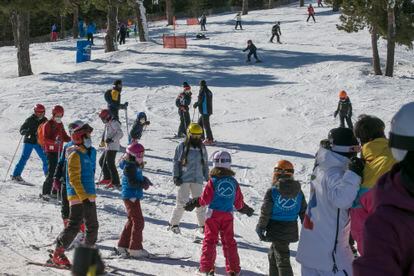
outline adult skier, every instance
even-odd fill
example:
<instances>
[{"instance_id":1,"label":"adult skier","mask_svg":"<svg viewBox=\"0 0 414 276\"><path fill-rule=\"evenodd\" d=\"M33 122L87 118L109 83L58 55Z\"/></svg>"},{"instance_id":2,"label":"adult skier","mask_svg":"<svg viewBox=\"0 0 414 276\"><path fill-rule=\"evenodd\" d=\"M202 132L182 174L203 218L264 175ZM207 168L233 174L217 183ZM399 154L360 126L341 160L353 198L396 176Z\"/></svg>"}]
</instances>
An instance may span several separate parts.
<instances>
[{"instance_id":1,"label":"adult skier","mask_svg":"<svg viewBox=\"0 0 414 276\"><path fill-rule=\"evenodd\" d=\"M137 115L137 117L133 124L132 128L130 132L130 136L132 140L131 142L138 142L141 138L144 130L146 126L150 125L150 121L147 120L147 117L145 112L139 112Z\"/></svg>"},{"instance_id":2,"label":"adult skier","mask_svg":"<svg viewBox=\"0 0 414 276\"><path fill-rule=\"evenodd\" d=\"M317 0L318 7L322 7L323 8L324 7L322 3L322 0Z\"/></svg>"},{"instance_id":3,"label":"adult skier","mask_svg":"<svg viewBox=\"0 0 414 276\"><path fill-rule=\"evenodd\" d=\"M178 112L180 119L180 123L177 134L178 137L185 137L187 128L190 124L191 118L190 120L189 107L190 103L191 105L191 100L192 94L190 85L186 82L184 82L183 85L183 90L177 97L175 102L177 109L178 107Z\"/></svg>"},{"instance_id":4,"label":"adult skier","mask_svg":"<svg viewBox=\"0 0 414 276\"><path fill-rule=\"evenodd\" d=\"M397 275L414 275L414 261L412 252L414 252L414 242L412 238L414 231L414 130L412 121L414 117L414 101L402 106L391 121L391 128L389 142L393 156L398 162L390 171L381 177L372 191L375 199L371 213L365 223L363 241L364 248L362 256L353 262L353 268L354 276L376 275L380 276Z\"/></svg>"},{"instance_id":5,"label":"adult skier","mask_svg":"<svg viewBox=\"0 0 414 276\"><path fill-rule=\"evenodd\" d=\"M339 113L340 121L340 127L345 127L345 119L348 126L348 128L352 129L353 127L352 121L351 116L352 118L352 104L348 95L346 91L343 90L339 92L339 100L338 104L337 109L334 113L334 117L335 119Z\"/></svg>"},{"instance_id":6,"label":"adult skier","mask_svg":"<svg viewBox=\"0 0 414 276\"><path fill-rule=\"evenodd\" d=\"M315 13L314 9L312 5L313 4L309 4L308 9L307 7L308 14L307 23L312 16L313 21L316 23L315 16L314 18Z\"/></svg>"},{"instance_id":7,"label":"adult skier","mask_svg":"<svg viewBox=\"0 0 414 276\"><path fill-rule=\"evenodd\" d=\"M275 36L277 37L277 41L280 45L281 44L280 39L281 33L280 26L280 22L277 22L272 28L272 37L270 38L270 42L273 43L273 40Z\"/></svg>"},{"instance_id":8,"label":"adult skier","mask_svg":"<svg viewBox=\"0 0 414 276\"><path fill-rule=\"evenodd\" d=\"M297 223L298 217L303 222L307 205L305 197L301 189L300 183L293 178L294 172L294 168L292 163L286 160L280 160L274 168L272 183L272 187L268 189L265 195L258 224L256 230L260 240L272 242L268 253L269 267L269 275L277 275L282 276L289 275L294 276L290 262L290 255L289 244L298 241L298 227Z\"/></svg>"},{"instance_id":9,"label":"adult skier","mask_svg":"<svg viewBox=\"0 0 414 276\"><path fill-rule=\"evenodd\" d=\"M108 108L111 113L113 119L119 120L119 109L126 109L128 106L128 101L123 104L121 104L122 81L122 80L118 79L113 82L113 88L106 91L104 96L105 100L107 103Z\"/></svg>"},{"instance_id":10,"label":"adult skier","mask_svg":"<svg viewBox=\"0 0 414 276\"><path fill-rule=\"evenodd\" d=\"M201 29L201 31L206 31L206 23L207 19L205 14L203 13L199 20Z\"/></svg>"},{"instance_id":11,"label":"adult skier","mask_svg":"<svg viewBox=\"0 0 414 276\"><path fill-rule=\"evenodd\" d=\"M171 216L168 229L177 234L181 233L180 231L179 224L184 212L184 205L188 202L190 193L191 192L193 198L200 196L203 190L203 182L208 180L208 175L209 171L208 164L208 156L206 148L203 144L201 138L203 130L199 124L191 123L188 128L186 140L180 143L176 148L173 163L173 179L174 183L178 188L176 200L176 205ZM204 234L205 208L200 207L196 209L198 227L197 231Z\"/></svg>"},{"instance_id":12,"label":"adult skier","mask_svg":"<svg viewBox=\"0 0 414 276\"><path fill-rule=\"evenodd\" d=\"M234 224L233 210L234 208L241 213L251 217L255 211L244 202L240 186L234 176L235 174L231 169L231 155L225 151L218 151L213 154L213 168L210 173L210 178L201 196L195 197L185 205L185 211L191 211L196 208L208 206L208 216L205 222L205 233L200 261L200 267L199 271L208 275L214 275L216 252L219 235L221 240L226 266L227 275L240 275L240 262L237 248L237 244L234 238Z\"/></svg>"},{"instance_id":13,"label":"adult skier","mask_svg":"<svg viewBox=\"0 0 414 276\"><path fill-rule=\"evenodd\" d=\"M120 188L120 181L118 172L116 166L115 161L117 152L120 150L120 140L123 136L123 131L122 131L120 122L117 119L113 118L108 109L104 109L100 112L99 116L104 124L105 127L100 146L106 147L104 152L99 159L99 163L102 169L103 175L103 180L100 181L99 184L106 185L106 188Z\"/></svg>"},{"instance_id":14,"label":"adult skier","mask_svg":"<svg viewBox=\"0 0 414 276\"><path fill-rule=\"evenodd\" d=\"M251 56L253 55L256 60L256 62L260 62L262 61L258 59L257 54L257 49L255 45L253 44L252 40L248 40L247 43L247 47L242 51L244 52L249 51L246 62L250 62L251 60Z\"/></svg>"},{"instance_id":15,"label":"adult skier","mask_svg":"<svg viewBox=\"0 0 414 276\"><path fill-rule=\"evenodd\" d=\"M238 12L235 17L236 21L235 29L237 30L238 28L239 25L240 27L240 29L243 30L242 25L242 17L241 12Z\"/></svg>"},{"instance_id":16,"label":"adult skier","mask_svg":"<svg viewBox=\"0 0 414 276\"><path fill-rule=\"evenodd\" d=\"M13 181L21 182L25 182L21 176L21 175L27 162L30 157L33 150L35 150L42 162L43 166L43 171L46 176L48 171L47 159L46 155L40 144L38 143L37 134L39 126L45 123L48 120L45 116L45 107L41 104L36 104L33 109L34 113L29 117L25 121L20 128L20 134L24 136L22 153L20 158L16 165L11 177Z\"/></svg>"},{"instance_id":17,"label":"adult skier","mask_svg":"<svg viewBox=\"0 0 414 276\"><path fill-rule=\"evenodd\" d=\"M64 110L62 106L57 105L52 108L52 118L42 125L44 137L42 139L44 140L43 147L45 151L47 157L48 163L48 171L45 180L43 184L42 197L46 200L50 199L50 195L52 191L53 177L55 172L59 157L62 152L64 142L68 142L71 140L65 131L64 126L62 122L62 118L64 114ZM56 195L56 191L52 193L55 198Z\"/></svg>"},{"instance_id":18,"label":"adult skier","mask_svg":"<svg viewBox=\"0 0 414 276\"><path fill-rule=\"evenodd\" d=\"M51 28L51 41L53 42L57 41L58 37L58 32L57 25L55 24L53 24Z\"/></svg>"},{"instance_id":19,"label":"adult skier","mask_svg":"<svg viewBox=\"0 0 414 276\"><path fill-rule=\"evenodd\" d=\"M197 102L193 104L194 109L198 107L199 112L201 116L198 121L198 123L204 130L202 133L202 137L204 145L212 145L214 142L214 140L210 125L210 117L213 113L213 106L212 102L213 96L212 92L208 88L205 80L200 80L200 88Z\"/></svg>"},{"instance_id":20,"label":"adult skier","mask_svg":"<svg viewBox=\"0 0 414 276\"><path fill-rule=\"evenodd\" d=\"M91 43L93 46L94 44L94 35L96 31L96 26L93 21L90 21L87 26L87 40L92 42Z\"/></svg>"},{"instance_id":21,"label":"adult skier","mask_svg":"<svg viewBox=\"0 0 414 276\"><path fill-rule=\"evenodd\" d=\"M93 247L96 243L98 232L98 224L95 201L96 197L93 166L93 161L90 155L90 147L92 143L91 138L91 134L93 130L87 123L73 130L72 139L74 146L69 148L67 153L68 157L67 162L67 192L70 208L69 223L59 235L56 244L56 248L52 255L51 261L56 265L70 267L70 260L65 256L65 251L73 241L80 229L81 224L85 221L86 231L84 244L88 247Z\"/></svg>"},{"instance_id":22,"label":"adult skier","mask_svg":"<svg viewBox=\"0 0 414 276\"><path fill-rule=\"evenodd\" d=\"M350 228L349 209L357 195L364 167L363 161L356 157L359 148L359 144L351 129L345 128L334 128L330 132L327 139L317 153L314 170L311 177L310 188L310 197L301 232L296 259L301 265L301 275L351 275L354 256L349 244Z\"/></svg>"},{"instance_id":23,"label":"adult skier","mask_svg":"<svg viewBox=\"0 0 414 276\"><path fill-rule=\"evenodd\" d=\"M127 28L125 24L121 24L120 28L119 29L119 44L121 45L126 43L127 29Z\"/></svg>"}]
</instances>

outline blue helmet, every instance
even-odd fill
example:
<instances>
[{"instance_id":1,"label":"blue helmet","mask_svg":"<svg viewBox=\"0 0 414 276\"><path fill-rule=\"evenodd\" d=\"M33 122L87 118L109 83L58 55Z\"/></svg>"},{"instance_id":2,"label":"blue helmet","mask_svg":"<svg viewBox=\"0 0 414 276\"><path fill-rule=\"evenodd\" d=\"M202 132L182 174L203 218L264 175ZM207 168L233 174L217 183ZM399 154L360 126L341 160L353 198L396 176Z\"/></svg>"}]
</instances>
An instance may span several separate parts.
<instances>
[{"instance_id":1,"label":"blue helmet","mask_svg":"<svg viewBox=\"0 0 414 276\"><path fill-rule=\"evenodd\" d=\"M147 121L147 117L145 112L141 112L137 113L137 120L139 120L143 118L145 118L145 121Z\"/></svg>"}]
</instances>

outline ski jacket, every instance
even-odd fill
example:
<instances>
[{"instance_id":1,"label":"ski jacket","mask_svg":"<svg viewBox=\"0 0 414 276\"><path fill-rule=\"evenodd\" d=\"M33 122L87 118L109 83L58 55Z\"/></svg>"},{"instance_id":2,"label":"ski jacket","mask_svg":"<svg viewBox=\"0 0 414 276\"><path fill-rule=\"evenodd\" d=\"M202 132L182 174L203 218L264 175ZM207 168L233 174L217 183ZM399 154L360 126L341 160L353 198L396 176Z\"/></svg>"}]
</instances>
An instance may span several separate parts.
<instances>
[{"instance_id":1,"label":"ski jacket","mask_svg":"<svg viewBox=\"0 0 414 276\"><path fill-rule=\"evenodd\" d=\"M298 242L298 228L297 221L298 215L302 221L303 221L307 205L306 200L300 186L299 182L292 179L280 179L274 186L268 189L265 195L263 204L261 208L261 213L259 218L258 227L262 229L266 229L266 239L270 241Z\"/></svg>"},{"instance_id":2,"label":"ski jacket","mask_svg":"<svg viewBox=\"0 0 414 276\"><path fill-rule=\"evenodd\" d=\"M53 152L59 152L61 151L63 147L63 143L71 141L71 139L67 134L64 128L64 127L63 123L57 123L53 118L49 120L48 120L43 127L44 127L44 149L46 153Z\"/></svg>"},{"instance_id":3,"label":"ski jacket","mask_svg":"<svg viewBox=\"0 0 414 276\"><path fill-rule=\"evenodd\" d=\"M94 23L90 23L89 25L88 23L87 30L87 34L94 34L96 31L96 27Z\"/></svg>"},{"instance_id":4,"label":"ski jacket","mask_svg":"<svg viewBox=\"0 0 414 276\"><path fill-rule=\"evenodd\" d=\"M92 152L88 152L88 151L85 147L81 146L73 146L67 149L67 168L66 185L68 200L73 204L80 203L87 198L92 199L96 198L95 184L94 179L94 170L95 164L93 164L93 160L96 160L96 156L91 158Z\"/></svg>"},{"instance_id":5,"label":"ski jacket","mask_svg":"<svg viewBox=\"0 0 414 276\"><path fill-rule=\"evenodd\" d=\"M201 25L205 25L206 24L206 20L207 20L205 15L202 15L200 18L200 23Z\"/></svg>"},{"instance_id":6,"label":"ski jacket","mask_svg":"<svg viewBox=\"0 0 414 276\"><path fill-rule=\"evenodd\" d=\"M212 175L203 191L202 195L199 199L199 205L204 206L209 205L208 209L212 212L216 211L226 213L233 212L233 209L239 210L244 207L243 195L242 195L240 187L236 179L231 175L222 174L214 175L214 172L221 172L215 168L212 171Z\"/></svg>"},{"instance_id":7,"label":"ski jacket","mask_svg":"<svg viewBox=\"0 0 414 276\"><path fill-rule=\"evenodd\" d=\"M281 35L280 25L278 24L277 24L273 26L272 29L272 34L275 35Z\"/></svg>"},{"instance_id":8,"label":"ski jacket","mask_svg":"<svg viewBox=\"0 0 414 276\"><path fill-rule=\"evenodd\" d=\"M56 24L53 24L51 28L51 32L57 32L57 28Z\"/></svg>"},{"instance_id":9,"label":"ski jacket","mask_svg":"<svg viewBox=\"0 0 414 276\"><path fill-rule=\"evenodd\" d=\"M237 14L235 18L236 18L236 21L240 21L241 23L242 17L240 14Z\"/></svg>"},{"instance_id":10,"label":"ski jacket","mask_svg":"<svg viewBox=\"0 0 414 276\"><path fill-rule=\"evenodd\" d=\"M191 103L191 98L192 94L190 91L189 93L181 92L177 97L175 103L177 108L179 108L179 111L189 111L189 106Z\"/></svg>"},{"instance_id":11,"label":"ski jacket","mask_svg":"<svg viewBox=\"0 0 414 276\"><path fill-rule=\"evenodd\" d=\"M357 194L358 189L361 182L361 177L348 169L349 159L341 155L321 147L317 154L315 168L312 175L310 185L310 197L301 232L296 259L298 262L307 267L328 272L332 271L335 263L339 271L345 271L351 276L351 266L353 258L353 254L349 246L349 237L350 229L348 212Z\"/></svg>"},{"instance_id":12,"label":"ski jacket","mask_svg":"<svg viewBox=\"0 0 414 276\"><path fill-rule=\"evenodd\" d=\"M362 146L362 157L365 161L365 165L363 173L363 180L352 208L350 212L351 218L351 233L353 238L357 241L358 250L361 254L363 250L363 230L365 222L370 212L372 199L373 194L368 192L375 185L380 177L391 169L396 162L396 161L393 157L386 138L378 138L367 143Z\"/></svg>"},{"instance_id":13,"label":"ski jacket","mask_svg":"<svg viewBox=\"0 0 414 276\"><path fill-rule=\"evenodd\" d=\"M125 25L121 25L121 26L119 30L120 35L122 36L126 36L127 32L127 27Z\"/></svg>"},{"instance_id":14,"label":"ski jacket","mask_svg":"<svg viewBox=\"0 0 414 276\"><path fill-rule=\"evenodd\" d=\"M121 107L121 103L120 105L121 99L121 91L120 91L116 89L111 89L106 91L104 97L109 109L120 109Z\"/></svg>"},{"instance_id":15,"label":"ski jacket","mask_svg":"<svg viewBox=\"0 0 414 276\"><path fill-rule=\"evenodd\" d=\"M119 151L120 147L120 140L123 136L123 132L121 128L121 123L117 120L110 120L109 122L105 124L105 128L103 136L103 140L104 140L106 144L106 150L117 151ZM106 142L108 139L112 140L110 143Z\"/></svg>"},{"instance_id":16,"label":"ski jacket","mask_svg":"<svg viewBox=\"0 0 414 276\"><path fill-rule=\"evenodd\" d=\"M179 144L176 148L174 157L173 162L173 177L177 177L181 179L183 183L197 183L202 185L204 181L207 181L209 172L208 163L208 156L206 148L202 143L200 148L195 148L189 145L184 141Z\"/></svg>"},{"instance_id":17,"label":"ski jacket","mask_svg":"<svg viewBox=\"0 0 414 276\"><path fill-rule=\"evenodd\" d=\"M354 261L353 266L354 275L359 276L372 275L381 276L414 275L414 261L413 257L414 247L414 241L412 238L414 231L414 195L408 191L414 189L414 179L407 176L401 168L400 162L393 167L391 171L382 176L373 190L375 200L373 213L368 218L365 224L364 233L364 250L363 255Z\"/></svg>"},{"instance_id":18,"label":"ski jacket","mask_svg":"<svg viewBox=\"0 0 414 276\"><path fill-rule=\"evenodd\" d=\"M252 43L246 47L243 51L244 52L248 50L249 50L250 53L255 53L257 50L256 46Z\"/></svg>"},{"instance_id":19,"label":"ski jacket","mask_svg":"<svg viewBox=\"0 0 414 276\"><path fill-rule=\"evenodd\" d=\"M347 117L352 117L352 105L349 98L344 99L346 100L339 100L337 109L335 113L336 114L340 113L340 116Z\"/></svg>"},{"instance_id":20,"label":"ski jacket","mask_svg":"<svg viewBox=\"0 0 414 276\"><path fill-rule=\"evenodd\" d=\"M37 136L37 132L39 125L46 122L48 118L44 117L40 119L39 120L37 116L33 114L25 120L25 122L21 125L20 130L20 134L25 136L24 137L24 143L32 144L36 144L38 143Z\"/></svg>"},{"instance_id":21,"label":"ski jacket","mask_svg":"<svg viewBox=\"0 0 414 276\"><path fill-rule=\"evenodd\" d=\"M201 87L200 87L197 104L200 114L205 115L212 115L213 113L213 102L212 104L213 95L211 91L209 90L207 86L203 86Z\"/></svg>"},{"instance_id":22,"label":"ski jacket","mask_svg":"<svg viewBox=\"0 0 414 276\"><path fill-rule=\"evenodd\" d=\"M143 190L142 185L144 178L142 173L142 169L137 166L136 162L131 162L126 160L122 160L119 166L123 171L122 179L121 183L122 189L121 195L123 200L130 199L134 198L140 200L143 198Z\"/></svg>"},{"instance_id":23,"label":"ski jacket","mask_svg":"<svg viewBox=\"0 0 414 276\"><path fill-rule=\"evenodd\" d=\"M137 118L134 122L131 130L130 133L131 138L137 140L141 139L145 124L146 126L147 124L147 118L145 113L142 112L138 114ZM140 120L144 118L145 119L145 123L143 124L141 124Z\"/></svg>"},{"instance_id":24,"label":"ski jacket","mask_svg":"<svg viewBox=\"0 0 414 276\"><path fill-rule=\"evenodd\" d=\"M308 14L310 15L314 15L315 13L314 9L311 5L311 7L308 7L307 11L308 9Z\"/></svg>"}]
</instances>

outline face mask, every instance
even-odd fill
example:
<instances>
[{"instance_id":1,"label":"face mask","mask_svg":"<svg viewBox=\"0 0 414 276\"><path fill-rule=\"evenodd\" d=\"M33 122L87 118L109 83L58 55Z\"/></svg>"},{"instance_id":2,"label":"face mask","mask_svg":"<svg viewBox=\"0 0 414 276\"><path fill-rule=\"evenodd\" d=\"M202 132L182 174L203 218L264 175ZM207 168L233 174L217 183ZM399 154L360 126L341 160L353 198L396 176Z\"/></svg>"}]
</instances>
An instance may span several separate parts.
<instances>
[{"instance_id":1,"label":"face mask","mask_svg":"<svg viewBox=\"0 0 414 276\"><path fill-rule=\"evenodd\" d=\"M395 159L399 162L403 161L408 152L407 150L403 150L394 148L391 148L392 154Z\"/></svg>"},{"instance_id":2,"label":"face mask","mask_svg":"<svg viewBox=\"0 0 414 276\"><path fill-rule=\"evenodd\" d=\"M86 148L90 148L92 146L92 142L91 138L84 138L83 140L83 144Z\"/></svg>"},{"instance_id":3,"label":"face mask","mask_svg":"<svg viewBox=\"0 0 414 276\"><path fill-rule=\"evenodd\" d=\"M62 118L60 117L55 117L54 119L56 123L61 123L62 122Z\"/></svg>"}]
</instances>

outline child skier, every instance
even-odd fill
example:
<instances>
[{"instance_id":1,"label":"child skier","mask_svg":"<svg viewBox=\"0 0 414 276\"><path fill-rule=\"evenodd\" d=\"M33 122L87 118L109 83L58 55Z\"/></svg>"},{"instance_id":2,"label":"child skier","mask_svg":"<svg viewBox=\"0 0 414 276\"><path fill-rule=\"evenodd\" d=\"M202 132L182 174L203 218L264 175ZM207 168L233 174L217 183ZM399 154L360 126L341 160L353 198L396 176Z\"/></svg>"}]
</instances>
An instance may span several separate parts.
<instances>
[{"instance_id":1,"label":"child skier","mask_svg":"<svg viewBox=\"0 0 414 276\"><path fill-rule=\"evenodd\" d=\"M235 29L237 30L238 28L239 25L240 27L240 29L243 30L242 25L242 17L240 12L238 12L235 17L236 21Z\"/></svg>"},{"instance_id":2,"label":"child skier","mask_svg":"<svg viewBox=\"0 0 414 276\"><path fill-rule=\"evenodd\" d=\"M147 117L145 112L139 112L137 115L137 117L133 124L132 128L130 132L130 138L132 143L134 142L138 142L141 138L144 130L146 126L150 125L150 121L147 120Z\"/></svg>"},{"instance_id":3,"label":"child skier","mask_svg":"<svg viewBox=\"0 0 414 276\"><path fill-rule=\"evenodd\" d=\"M105 128L100 146L104 146L105 150L100 158L99 163L102 169L103 175L103 180L100 181L99 184L106 185L106 188L120 188L120 182L118 172L115 163L116 155L120 148L120 140L123 136L123 134L120 123L117 119L113 118L109 110L108 109L104 109L100 112L99 116L104 124L105 124Z\"/></svg>"},{"instance_id":4,"label":"child skier","mask_svg":"<svg viewBox=\"0 0 414 276\"><path fill-rule=\"evenodd\" d=\"M345 128L337 128L331 130L328 136L328 140L321 143L322 147L317 151L315 166L310 183L310 197L301 232L296 259L302 266L301 275L351 275L352 263L354 256L349 244L350 229L349 220L349 209L357 195L364 167L362 160L356 157L360 146L351 129Z\"/></svg>"},{"instance_id":5,"label":"child skier","mask_svg":"<svg viewBox=\"0 0 414 276\"><path fill-rule=\"evenodd\" d=\"M322 7L323 8L324 7L322 1L323 0L317 0L318 7Z\"/></svg>"},{"instance_id":6,"label":"child skier","mask_svg":"<svg viewBox=\"0 0 414 276\"><path fill-rule=\"evenodd\" d=\"M144 164L144 147L138 143L129 145L123 158L120 164L120 168L123 170L122 183L122 198L124 202L127 213L128 220L123 230L118 243L118 252L123 256L129 256L137 258L148 257L149 253L142 246L143 237L142 233L144 228L144 218L142 214L141 206L140 202L143 197L143 189L148 189L151 184L147 178L143 176L142 171Z\"/></svg>"},{"instance_id":7,"label":"child skier","mask_svg":"<svg viewBox=\"0 0 414 276\"><path fill-rule=\"evenodd\" d=\"M52 189L53 179L59 157L62 151L64 142L68 142L72 139L67 135L62 122L62 118L64 114L64 110L62 106L57 105L52 108L52 118L42 125L43 137L39 137L39 140L43 140L43 147L45 151L47 157L48 163L48 172L45 180L43 184L42 194L42 198L46 200L50 199ZM52 193L55 198L56 195L56 191Z\"/></svg>"},{"instance_id":8,"label":"child skier","mask_svg":"<svg viewBox=\"0 0 414 276\"><path fill-rule=\"evenodd\" d=\"M113 88L106 91L104 95L105 101L107 102L108 108L111 113L113 119L119 120L119 109L127 109L128 105L128 101L123 104L121 104L121 102L122 80L117 79L119 80L115 80L113 84Z\"/></svg>"},{"instance_id":9,"label":"child skier","mask_svg":"<svg viewBox=\"0 0 414 276\"><path fill-rule=\"evenodd\" d=\"M47 158L41 146L38 142L37 134L39 126L46 122L48 120L45 116L45 107L41 104L36 104L33 109L34 113L29 117L25 121L20 128L20 134L24 136L22 153L20 158L11 176L11 180L19 182L25 182L21 176L21 175L28 160L33 150L35 150L42 162L43 166L43 171L45 175L47 175L48 169Z\"/></svg>"},{"instance_id":10,"label":"child skier","mask_svg":"<svg viewBox=\"0 0 414 276\"><path fill-rule=\"evenodd\" d=\"M191 103L191 98L192 94L190 85L186 82L184 82L183 85L183 90L177 97L175 103L178 109L178 113L180 117L180 123L177 136L180 137L185 137L187 128L190 124L190 121L189 106Z\"/></svg>"},{"instance_id":11,"label":"child skier","mask_svg":"<svg viewBox=\"0 0 414 276\"><path fill-rule=\"evenodd\" d=\"M202 132L201 137L205 145L214 145L214 140L210 124L210 117L213 113L213 95L211 91L208 87L205 80L200 80L200 86L199 93L197 98L197 102L194 103L193 107L198 109L201 116L198 121L198 123L204 131Z\"/></svg>"},{"instance_id":12,"label":"child skier","mask_svg":"<svg viewBox=\"0 0 414 276\"><path fill-rule=\"evenodd\" d=\"M312 5L313 4L309 4L308 9L307 7L308 14L307 23L312 16L313 21L316 23L315 16L314 18L315 13L314 9Z\"/></svg>"},{"instance_id":13,"label":"child skier","mask_svg":"<svg viewBox=\"0 0 414 276\"><path fill-rule=\"evenodd\" d=\"M299 182L293 179L294 169L293 164L286 160L280 160L274 168L272 183L272 187L267 190L261 210L261 214L256 229L257 233L261 241L271 241L272 243L268 253L269 265L269 275L293 275L290 259L289 243L298 242L298 230L297 221L298 215L303 223L307 204Z\"/></svg>"},{"instance_id":14,"label":"child skier","mask_svg":"<svg viewBox=\"0 0 414 276\"><path fill-rule=\"evenodd\" d=\"M248 40L247 43L247 47L242 51L245 52L249 50L249 53L248 53L246 62L250 62L251 60L251 56L253 55L256 60L256 62L260 62L262 61L258 59L257 54L257 49L255 45L253 44L252 40Z\"/></svg>"},{"instance_id":15,"label":"child skier","mask_svg":"<svg viewBox=\"0 0 414 276\"><path fill-rule=\"evenodd\" d=\"M203 13L199 20L200 25L201 29L201 31L206 31L206 23L207 19L205 14Z\"/></svg>"},{"instance_id":16,"label":"child skier","mask_svg":"<svg viewBox=\"0 0 414 276\"><path fill-rule=\"evenodd\" d=\"M59 235L57 239L56 248L53 253L52 257L50 261L59 266L70 267L70 262L64 253L79 232L81 224L85 222L86 227L85 246L91 247L95 245L98 233L98 224L95 201L96 197L95 185L94 181L93 162L91 156L90 148L92 143L91 136L93 129L87 124L78 127L73 131L72 138L74 146L67 149L67 174L66 178L67 184L67 192L70 208L69 223Z\"/></svg>"},{"instance_id":17,"label":"child skier","mask_svg":"<svg viewBox=\"0 0 414 276\"><path fill-rule=\"evenodd\" d=\"M277 22L272 28L272 36L270 40L271 43L273 43L273 40L275 36L277 37L277 41L280 45L281 44L280 39L281 33L280 26L280 22Z\"/></svg>"},{"instance_id":18,"label":"child skier","mask_svg":"<svg viewBox=\"0 0 414 276\"><path fill-rule=\"evenodd\" d=\"M340 127L345 127L345 119L348 126L348 128L352 129L353 128L352 119L351 120L352 114L352 105L348 95L346 91L343 90L339 92L339 100L338 104L337 109L334 114L334 119L339 113L340 119Z\"/></svg>"},{"instance_id":19,"label":"child skier","mask_svg":"<svg viewBox=\"0 0 414 276\"><path fill-rule=\"evenodd\" d=\"M216 248L218 241L219 233L221 240L224 254L226 261L226 271L228 275L240 275L240 262L237 250L237 244L234 238L233 215L233 207L241 213L245 214L249 217L253 215L254 210L244 203L242 193L239 185L237 181L234 177L235 173L231 169L231 155L225 151L218 151L213 154L213 168L210 173L210 178L201 196L194 198L185 205L185 211L191 211L197 207L208 206L207 217L205 223L205 236L203 242L202 254L200 260L200 267L199 271L208 275L214 275L215 262L216 256Z\"/></svg>"}]
</instances>

